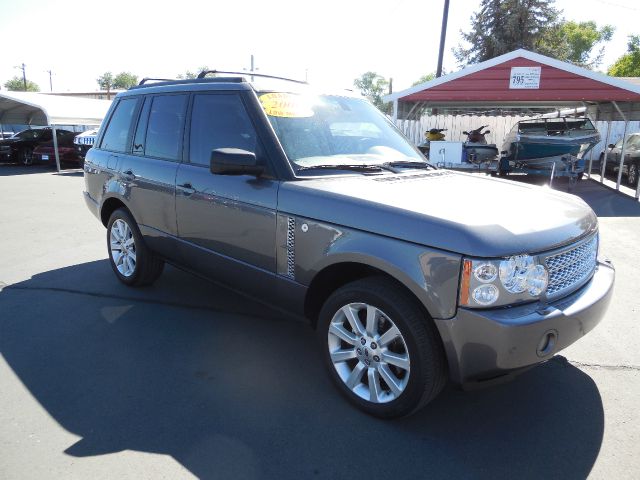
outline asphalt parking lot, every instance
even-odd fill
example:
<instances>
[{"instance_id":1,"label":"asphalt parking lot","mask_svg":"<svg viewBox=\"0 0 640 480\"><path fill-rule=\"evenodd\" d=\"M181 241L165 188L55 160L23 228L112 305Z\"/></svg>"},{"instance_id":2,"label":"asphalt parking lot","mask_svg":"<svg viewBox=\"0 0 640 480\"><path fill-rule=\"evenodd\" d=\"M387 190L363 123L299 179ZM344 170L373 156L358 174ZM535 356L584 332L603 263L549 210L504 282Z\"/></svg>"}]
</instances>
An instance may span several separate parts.
<instances>
[{"instance_id":1,"label":"asphalt parking lot","mask_svg":"<svg viewBox=\"0 0 640 480\"><path fill-rule=\"evenodd\" d=\"M602 251L617 267L617 284L612 304L605 319L594 331L550 361L507 384L471 392L449 388L429 406L411 418L383 422L354 410L339 396L323 370L313 330L304 323L169 266L154 287L130 290L117 282L106 259L105 230L86 208L81 197L83 181L81 171L56 172L0 165L0 478L211 478L215 479L464 478L593 478L640 479L640 300L637 268L640 255L640 203L590 181L580 182L574 192L586 200L600 217Z\"/></svg>"}]
</instances>

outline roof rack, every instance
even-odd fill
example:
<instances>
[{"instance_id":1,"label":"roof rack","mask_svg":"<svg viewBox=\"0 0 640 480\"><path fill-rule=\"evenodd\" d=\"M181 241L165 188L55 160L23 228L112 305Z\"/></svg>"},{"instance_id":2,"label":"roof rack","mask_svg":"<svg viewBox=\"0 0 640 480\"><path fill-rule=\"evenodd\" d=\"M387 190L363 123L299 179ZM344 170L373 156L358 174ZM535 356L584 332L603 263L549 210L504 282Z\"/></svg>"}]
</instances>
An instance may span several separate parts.
<instances>
[{"instance_id":1,"label":"roof rack","mask_svg":"<svg viewBox=\"0 0 640 480\"><path fill-rule=\"evenodd\" d=\"M146 82L151 81L159 81L163 82L174 81L174 79L154 78L148 77L144 77L138 84L138 86L144 85Z\"/></svg>"},{"instance_id":2,"label":"roof rack","mask_svg":"<svg viewBox=\"0 0 640 480\"><path fill-rule=\"evenodd\" d=\"M287 81L295 83L308 85L308 82L289 78L279 76L275 76L244 71L244 72L231 71L211 70L207 70L199 73L196 79L204 79L207 74L215 74L219 73L237 75L266 78L281 80Z\"/></svg>"},{"instance_id":3,"label":"roof rack","mask_svg":"<svg viewBox=\"0 0 640 480\"><path fill-rule=\"evenodd\" d=\"M162 86L205 82L210 83L243 83L247 81L243 78L235 77L214 77L210 78L176 79L169 79L147 78L142 79L139 84L132 87L129 89L134 89L145 88L153 86ZM147 81L155 81L159 83L148 84Z\"/></svg>"}]
</instances>

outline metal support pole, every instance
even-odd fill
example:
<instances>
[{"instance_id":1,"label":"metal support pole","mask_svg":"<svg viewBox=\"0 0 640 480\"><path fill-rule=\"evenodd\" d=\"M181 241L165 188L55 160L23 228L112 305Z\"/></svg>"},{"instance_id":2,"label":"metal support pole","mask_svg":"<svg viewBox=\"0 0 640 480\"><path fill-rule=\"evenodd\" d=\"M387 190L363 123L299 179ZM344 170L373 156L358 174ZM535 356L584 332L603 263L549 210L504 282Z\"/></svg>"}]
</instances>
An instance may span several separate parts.
<instances>
[{"instance_id":1,"label":"metal support pole","mask_svg":"<svg viewBox=\"0 0 640 480\"><path fill-rule=\"evenodd\" d=\"M593 159L594 148L591 148L589 154L589 162L588 167L587 178L591 178L592 167ZM595 120L594 118L593 122L597 130L597 126L599 115L599 106L597 106L596 109ZM588 109L585 104L585 117L589 118L588 113Z\"/></svg>"},{"instance_id":2,"label":"metal support pole","mask_svg":"<svg viewBox=\"0 0 640 480\"><path fill-rule=\"evenodd\" d=\"M624 114L615 101L612 103L624 121L624 130L622 140L622 146L620 156L619 170L618 173L616 186L616 190L620 189L621 180L622 172L626 150L627 136L628 126L629 120Z\"/></svg>"},{"instance_id":3,"label":"metal support pole","mask_svg":"<svg viewBox=\"0 0 640 480\"><path fill-rule=\"evenodd\" d=\"M398 114L398 99L394 99L393 102L393 121L397 126Z\"/></svg>"},{"instance_id":4,"label":"metal support pole","mask_svg":"<svg viewBox=\"0 0 640 480\"><path fill-rule=\"evenodd\" d=\"M610 119L607 124L607 132L605 142L605 146L602 153L603 159L600 168L601 179L600 182L603 183L605 177L606 171L606 166L608 154L608 148L611 130L612 120Z\"/></svg>"},{"instance_id":5,"label":"metal support pole","mask_svg":"<svg viewBox=\"0 0 640 480\"><path fill-rule=\"evenodd\" d=\"M57 172L59 173L61 170L59 154L58 148L57 133L56 126L52 124L52 129L53 141L54 151L55 155Z\"/></svg>"}]
</instances>

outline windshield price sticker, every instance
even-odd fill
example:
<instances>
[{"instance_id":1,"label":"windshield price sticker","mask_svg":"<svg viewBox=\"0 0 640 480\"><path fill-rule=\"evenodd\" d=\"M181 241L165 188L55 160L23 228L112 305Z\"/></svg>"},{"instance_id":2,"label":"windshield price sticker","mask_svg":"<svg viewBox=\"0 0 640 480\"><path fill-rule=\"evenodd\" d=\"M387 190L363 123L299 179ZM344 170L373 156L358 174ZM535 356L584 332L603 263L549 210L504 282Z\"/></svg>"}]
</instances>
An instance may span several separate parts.
<instances>
[{"instance_id":1,"label":"windshield price sticker","mask_svg":"<svg viewBox=\"0 0 640 480\"><path fill-rule=\"evenodd\" d=\"M310 104L307 99L299 95L284 93L268 93L260 96L259 99L267 115L276 117L297 118L313 117L314 113Z\"/></svg>"},{"instance_id":2,"label":"windshield price sticker","mask_svg":"<svg viewBox=\"0 0 640 480\"><path fill-rule=\"evenodd\" d=\"M539 89L540 87L541 67L512 67L511 70L510 82L509 89Z\"/></svg>"}]
</instances>

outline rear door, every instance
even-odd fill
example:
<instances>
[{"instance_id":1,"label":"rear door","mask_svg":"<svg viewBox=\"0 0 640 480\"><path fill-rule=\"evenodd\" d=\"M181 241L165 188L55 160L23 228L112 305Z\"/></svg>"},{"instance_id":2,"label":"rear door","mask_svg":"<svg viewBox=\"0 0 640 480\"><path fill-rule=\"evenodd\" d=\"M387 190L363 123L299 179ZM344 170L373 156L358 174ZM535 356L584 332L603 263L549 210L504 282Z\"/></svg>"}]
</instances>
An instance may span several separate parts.
<instances>
[{"instance_id":1,"label":"rear door","mask_svg":"<svg viewBox=\"0 0 640 480\"><path fill-rule=\"evenodd\" d=\"M133 139L130 153L121 157L118 169L122 181L127 187L126 196L133 214L151 248L172 259L175 246L172 240L177 234L175 211L175 180L177 168L182 156L182 147L188 94L163 94L146 96L140 112Z\"/></svg>"},{"instance_id":2,"label":"rear door","mask_svg":"<svg viewBox=\"0 0 640 480\"><path fill-rule=\"evenodd\" d=\"M272 282L259 282L275 272L276 264L275 254L276 212L279 183L271 174L268 160L240 92L209 92L193 94L189 130L187 137L187 159L178 168L176 183L176 210L179 236L186 262L209 276L223 277L226 282L250 291L265 293L265 288L271 288ZM211 151L218 148L237 148L253 152L268 171L259 177L248 175L213 175L209 168Z\"/></svg>"}]
</instances>

